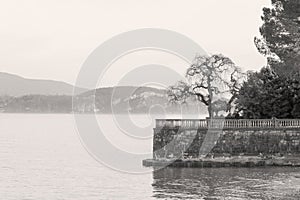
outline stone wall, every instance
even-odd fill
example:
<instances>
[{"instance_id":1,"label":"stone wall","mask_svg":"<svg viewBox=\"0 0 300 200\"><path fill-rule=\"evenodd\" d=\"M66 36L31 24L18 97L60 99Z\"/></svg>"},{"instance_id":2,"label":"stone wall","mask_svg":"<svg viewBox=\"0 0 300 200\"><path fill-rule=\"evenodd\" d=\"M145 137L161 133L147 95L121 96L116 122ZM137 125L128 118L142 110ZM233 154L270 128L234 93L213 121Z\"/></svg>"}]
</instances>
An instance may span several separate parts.
<instances>
[{"instance_id":1,"label":"stone wall","mask_svg":"<svg viewBox=\"0 0 300 200\"><path fill-rule=\"evenodd\" d=\"M165 127L154 129L153 148L153 154L154 158L190 157L195 158L201 155L210 153L216 156L241 155L257 155L294 154L300 153L300 129L267 129L263 130L259 129L236 129L218 130L196 129L182 129L178 127L169 128L165 126ZM210 137L205 138L208 133ZM204 140L206 145L202 145ZM214 138L210 136L215 135Z\"/></svg>"}]
</instances>

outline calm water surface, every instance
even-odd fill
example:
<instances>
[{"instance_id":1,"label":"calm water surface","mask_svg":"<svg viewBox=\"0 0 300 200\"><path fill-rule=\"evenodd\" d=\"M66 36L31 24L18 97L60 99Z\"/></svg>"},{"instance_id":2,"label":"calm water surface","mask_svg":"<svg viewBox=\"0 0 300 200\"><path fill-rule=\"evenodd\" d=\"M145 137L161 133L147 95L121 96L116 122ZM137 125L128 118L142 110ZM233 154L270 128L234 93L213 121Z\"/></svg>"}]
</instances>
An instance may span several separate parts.
<instances>
[{"instance_id":1,"label":"calm water surface","mask_svg":"<svg viewBox=\"0 0 300 200\"><path fill-rule=\"evenodd\" d=\"M291 168L219 169L165 169L141 175L133 175L112 170L96 162L83 148L78 137L72 115L6 114L0 114L0 199L7 200L33 199L58 200L84 200L131 199L135 200L150 199L300 199L300 169ZM152 142L150 137L148 141L143 139L142 146L138 140L134 146L132 142L120 142L120 148L145 152L151 151ZM143 133L151 135L153 122L146 116L134 116L141 126L149 126L149 133ZM109 119L100 117L113 130L113 121ZM114 142L118 142L117 138Z\"/></svg>"}]
</instances>

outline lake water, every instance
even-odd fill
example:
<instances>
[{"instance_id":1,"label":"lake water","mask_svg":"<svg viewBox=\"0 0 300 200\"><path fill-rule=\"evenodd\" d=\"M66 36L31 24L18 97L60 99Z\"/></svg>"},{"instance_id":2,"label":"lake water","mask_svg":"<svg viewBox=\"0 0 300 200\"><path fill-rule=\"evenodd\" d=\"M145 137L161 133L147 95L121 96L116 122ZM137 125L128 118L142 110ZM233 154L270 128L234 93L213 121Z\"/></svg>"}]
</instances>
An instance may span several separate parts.
<instances>
[{"instance_id":1,"label":"lake water","mask_svg":"<svg viewBox=\"0 0 300 200\"><path fill-rule=\"evenodd\" d=\"M49 200L59 199L64 200L84 200L131 199L135 200L150 199L300 199L300 168L258 168L248 169L244 168L238 169L229 168L223 169L174 169L169 168L139 175L121 172L106 167L93 159L81 144L72 115L32 114L0 114L0 200L19 200L23 199L30 200ZM118 128L114 128L114 121L108 116L99 116L98 118L115 136L111 138L115 144L119 143L119 147L130 152L140 152L151 153L152 144L151 136L153 125L152 119L147 116L140 115L133 117L139 127L143 127L147 131L143 133L144 140L128 141L117 138Z\"/></svg>"}]
</instances>

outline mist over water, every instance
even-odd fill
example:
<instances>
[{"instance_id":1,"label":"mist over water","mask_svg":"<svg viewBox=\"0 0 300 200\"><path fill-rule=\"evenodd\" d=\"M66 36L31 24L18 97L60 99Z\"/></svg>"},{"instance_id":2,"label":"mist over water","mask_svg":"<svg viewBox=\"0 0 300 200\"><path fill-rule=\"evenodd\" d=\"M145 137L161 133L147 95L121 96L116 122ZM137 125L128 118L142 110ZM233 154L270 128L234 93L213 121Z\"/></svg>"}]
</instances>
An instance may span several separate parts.
<instances>
[{"instance_id":1,"label":"mist over water","mask_svg":"<svg viewBox=\"0 0 300 200\"><path fill-rule=\"evenodd\" d=\"M182 169L168 168L153 172L140 175L122 173L108 168L96 161L89 155L81 144L72 115L64 114L0 114L0 199L10 200L21 199L44 199L48 200L59 199L91 200L96 199L139 199L203 199L207 198L226 199L300 199L300 168L248 168L234 169L229 168L223 169ZM120 148L133 153L139 152L148 153L152 151L152 133L156 116L137 115L131 116L137 127L141 127L145 132L141 133L144 139L135 139L124 134L127 130L120 131L111 115L97 115L98 124L103 125L103 129L109 130L106 134L112 142ZM132 134L139 134L133 130ZM123 127L121 122L119 127Z\"/></svg>"}]
</instances>

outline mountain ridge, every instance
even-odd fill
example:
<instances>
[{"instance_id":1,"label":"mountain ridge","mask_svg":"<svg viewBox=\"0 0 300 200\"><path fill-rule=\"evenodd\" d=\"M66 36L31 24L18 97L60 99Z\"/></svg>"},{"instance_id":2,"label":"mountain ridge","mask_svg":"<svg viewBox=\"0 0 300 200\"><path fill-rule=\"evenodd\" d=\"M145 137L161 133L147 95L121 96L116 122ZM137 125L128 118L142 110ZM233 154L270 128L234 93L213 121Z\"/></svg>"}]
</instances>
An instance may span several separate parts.
<instances>
[{"instance_id":1,"label":"mountain ridge","mask_svg":"<svg viewBox=\"0 0 300 200\"><path fill-rule=\"evenodd\" d=\"M80 113L144 113L152 112L157 113L181 113L182 106L185 113L196 113L200 107L201 111L206 112L204 106L195 101L189 101L189 105L184 105L178 106L170 103L168 99L167 90L159 88L140 86L121 86L98 88L94 90L82 90L82 92L74 96L73 95L73 86L67 84L67 89L61 90L62 84L64 85L67 83L56 81L46 80L46 84L40 84L45 83L44 80L38 79L26 79L16 75L6 74L6 78L10 81L6 81L7 87L0 87L0 111L10 113L69 113L73 112ZM30 90L30 84L37 84L39 85L39 90ZM13 93L16 84L20 89L25 88L26 90L17 91L19 94ZM0 85L3 86L1 83L5 82L3 73L0 73ZM7 88L11 90L10 95L8 95L2 91ZM31 83L26 85L24 81L29 81ZM49 92L49 87L53 87ZM30 93L30 91L36 91L34 93ZM12 81L16 80L17 84ZM46 89L42 88L46 85ZM42 91L48 90L46 93Z\"/></svg>"},{"instance_id":2,"label":"mountain ridge","mask_svg":"<svg viewBox=\"0 0 300 200\"><path fill-rule=\"evenodd\" d=\"M36 94L43 95L72 95L73 93L74 86L65 82L61 81L50 80L40 79L35 79L25 78L21 76L4 72L0 72L0 96L6 95L9 96L18 97L26 95L32 95ZM81 93L89 90L83 88L79 88L75 91L78 91Z\"/></svg>"}]
</instances>

